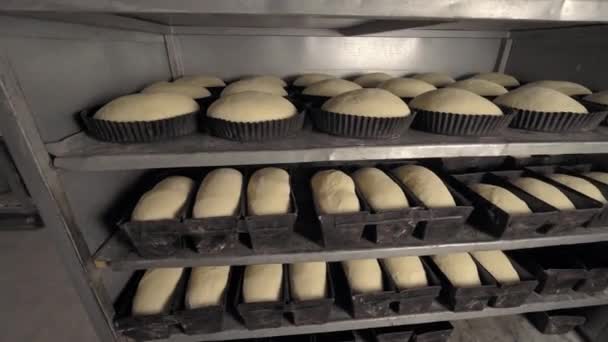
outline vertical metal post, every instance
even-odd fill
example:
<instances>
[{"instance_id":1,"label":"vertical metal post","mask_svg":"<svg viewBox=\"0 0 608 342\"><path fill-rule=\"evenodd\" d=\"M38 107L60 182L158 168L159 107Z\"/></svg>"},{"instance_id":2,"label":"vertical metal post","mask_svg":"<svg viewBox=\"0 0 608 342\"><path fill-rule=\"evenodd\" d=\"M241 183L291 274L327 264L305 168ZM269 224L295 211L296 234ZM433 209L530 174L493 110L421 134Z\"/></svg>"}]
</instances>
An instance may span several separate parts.
<instances>
[{"instance_id":1,"label":"vertical metal post","mask_svg":"<svg viewBox=\"0 0 608 342\"><path fill-rule=\"evenodd\" d=\"M505 38L503 38L501 44L495 68L495 71L504 73L506 68L507 63L509 58L513 42L513 40L509 37Z\"/></svg>"},{"instance_id":2,"label":"vertical metal post","mask_svg":"<svg viewBox=\"0 0 608 342\"><path fill-rule=\"evenodd\" d=\"M171 33L163 35L166 47L170 70L172 79L178 78L184 75L184 71L181 50L177 37Z\"/></svg>"}]
</instances>

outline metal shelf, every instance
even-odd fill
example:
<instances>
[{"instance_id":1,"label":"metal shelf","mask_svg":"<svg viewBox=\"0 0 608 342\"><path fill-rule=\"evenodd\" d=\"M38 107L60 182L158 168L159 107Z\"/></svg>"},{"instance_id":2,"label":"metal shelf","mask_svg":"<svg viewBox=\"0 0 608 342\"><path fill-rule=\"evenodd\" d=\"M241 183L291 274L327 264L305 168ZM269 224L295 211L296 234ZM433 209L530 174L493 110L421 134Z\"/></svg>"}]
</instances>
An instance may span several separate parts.
<instances>
[{"instance_id":1,"label":"metal shelf","mask_svg":"<svg viewBox=\"0 0 608 342\"><path fill-rule=\"evenodd\" d=\"M196 134L169 141L145 144L117 144L104 142L93 139L82 132L55 143L46 144L48 151L55 156L54 163L57 168L85 171L140 169L177 167L266 164L326 161L339 161L447 157L550 154L608 153L608 128L602 127L595 131L573 134L552 134L514 130L508 130L500 137L460 137L439 135L410 130L397 140L365 140L337 137L306 129L300 132L294 137L266 143L241 143L218 138L204 134Z\"/></svg>"},{"instance_id":2,"label":"metal shelf","mask_svg":"<svg viewBox=\"0 0 608 342\"><path fill-rule=\"evenodd\" d=\"M559 245L564 245L608 241L608 229L603 228L597 229L581 228L567 234L548 236L539 235L531 238L517 238L496 240L490 236L469 226L460 236L458 241L449 243L427 243L417 240L408 246L392 247L379 247L371 242L362 243L360 247L352 249L332 250L327 250L317 243L298 234L289 245L289 250L261 254L257 254L243 243L239 244L235 249L225 250L217 254L206 255L198 254L191 250L183 250L170 257L162 258L143 258L134 252L130 244L122 239L120 234L114 234L99 250L94 257L96 265L101 268L109 267L115 270L133 270L157 267L187 267L207 265L239 265L269 263L289 263L309 261L337 261L362 258L380 258L410 255L427 255L480 250L492 250L496 249L507 250Z\"/></svg>"}]
</instances>

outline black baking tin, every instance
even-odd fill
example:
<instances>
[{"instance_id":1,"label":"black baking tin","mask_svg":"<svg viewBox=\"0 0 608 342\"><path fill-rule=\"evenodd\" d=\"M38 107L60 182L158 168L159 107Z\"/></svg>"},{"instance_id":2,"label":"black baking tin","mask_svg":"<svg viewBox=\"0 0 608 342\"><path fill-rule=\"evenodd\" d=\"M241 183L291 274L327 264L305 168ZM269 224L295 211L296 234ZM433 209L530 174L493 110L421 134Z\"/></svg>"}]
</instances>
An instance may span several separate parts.
<instances>
[{"instance_id":1,"label":"black baking tin","mask_svg":"<svg viewBox=\"0 0 608 342\"><path fill-rule=\"evenodd\" d=\"M608 184L603 183L592 178L585 176L584 173L595 171L605 172L604 170L598 169L590 164L578 164L580 165L559 166L554 168L553 172L557 172L572 175L586 180L595 186L606 199L608 199ZM601 203L603 207L602 211L595 216L588 224L589 227L604 227L608 226L608 204L604 203Z\"/></svg>"},{"instance_id":2,"label":"black baking tin","mask_svg":"<svg viewBox=\"0 0 608 342\"><path fill-rule=\"evenodd\" d=\"M236 289L236 293L234 297L234 305L243 321L246 328L249 329L276 328L281 326L283 322L283 315L287 299L287 286L289 286L287 282L286 275L287 270L286 265L282 265L283 269L280 299L277 301L267 302L245 303L243 296L243 286L245 267L240 267L237 269L233 269L237 283Z\"/></svg>"},{"instance_id":3,"label":"black baking tin","mask_svg":"<svg viewBox=\"0 0 608 342\"><path fill-rule=\"evenodd\" d=\"M223 138L242 142L267 141L292 136L302 129L304 123L305 115L304 111L300 111L299 113L289 118L256 122L234 122L206 116L203 125L209 130L211 134Z\"/></svg>"},{"instance_id":4,"label":"black baking tin","mask_svg":"<svg viewBox=\"0 0 608 342\"><path fill-rule=\"evenodd\" d=\"M298 97L299 100L304 104L310 107L315 108L320 108L325 102L331 98L331 97L326 96L322 96L303 94L301 93Z\"/></svg>"},{"instance_id":5,"label":"black baking tin","mask_svg":"<svg viewBox=\"0 0 608 342\"><path fill-rule=\"evenodd\" d=\"M411 128L424 131L438 134L460 136L492 136L499 135L510 123L513 118L513 115L469 115L441 112L437 112L414 109L416 116Z\"/></svg>"},{"instance_id":6,"label":"black baking tin","mask_svg":"<svg viewBox=\"0 0 608 342\"><path fill-rule=\"evenodd\" d=\"M585 279L577 284L574 289L578 292L592 294L603 291L608 287L608 256L606 253L606 244L596 244L594 245L581 245L573 246L568 249L584 266L587 273Z\"/></svg>"},{"instance_id":7,"label":"black baking tin","mask_svg":"<svg viewBox=\"0 0 608 342\"><path fill-rule=\"evenodd\" d=\"M528 313L526 316L535 327L543 334L564 334L569 332L578 326L583 324L586 322L586 318L579 310L566 309L561 310L556 310L552 311Z\"/></svg>"},{"instance_id":8,"label":"black baking tin","mask_svg":"<svg viewBox=\"0 0 608 342\"><path fill-rule=\"evenodd\" d=\"M355 138L388 139L397 138L408 129L413 120L415 115L413 113L402 117L368 117L337 113L327 111L314 107L310 107L309 112L316 128L323 132L335 135Z\"/></svg>"},{"instance_id":9,"label":"black baking tin","mask_svg":"<svg viewBox=\"0 0 608 342\"><path fill-rule=\"evenodd\" d=\"M326 323L330 317L334 303L335 297L335 290L329 264L327 264L326 271L326 293L324 298L311 300L298 300L294 298L291 292L291 282L289 268L291 267L286 267L287 273L287 293L288 303L285 310L290 313L291 319L295 325L318 324Z\"/></svg>"},{"instance_id":10,"label":"black baking tin","mask_svg":"<svg viewBox=\"0 0 608 342\"><path fill-rule=\"evenodd\" d=\"M573 113L571 112L542 112L517 109L505 106L499 106L505 114L509 114L515 117L511 122L510 127L527 130L557 133L580 132L593 130L604 120L608 112Z\"/></svg>"},{"instance_id":11,"label":"black baking tin","mask_svg":"<svg viewBox=\"0 0 608 342\"><path fill-rule=\"evenodd\" d=\"M410 326L389 326L391 327L386 327L371 329L372 340L376 342L406 342L410 341L411 337L413 336L414 332Z\"/></svg>"},{"instance_id":12,"label":"black baking tin","mask_svg":"<svg viewBox=\"0 0 608 342\"><path fill-rule=\"evenodd\" d=\"M447 322L438 322L426 324L415 325L410 327L414 329L414 337L411 342L447 342L449 339L454 329L454 328L450 323L446 321Z\"/></svg>"},{"instance_id":13,"label":"black baking tin","mask_svg":"<svg viewBox=\"0 0 608 342\"><path fill-rule=\"evenodd\" d=\"M586 107L589 112L608 112L608 105L601 104L589 101L583 98L578 100L578 101ZM608 124L608 116L607 118L603 120L603 121L599 124L604 125Z\"/></svg>"}]
</instances>

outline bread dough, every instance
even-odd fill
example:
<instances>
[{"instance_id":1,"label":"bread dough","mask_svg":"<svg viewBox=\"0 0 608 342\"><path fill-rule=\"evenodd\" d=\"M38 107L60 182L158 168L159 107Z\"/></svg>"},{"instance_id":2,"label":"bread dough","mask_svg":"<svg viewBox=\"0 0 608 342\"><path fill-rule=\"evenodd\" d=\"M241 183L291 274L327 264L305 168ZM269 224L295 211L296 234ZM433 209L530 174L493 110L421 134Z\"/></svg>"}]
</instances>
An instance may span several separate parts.
<instances>
[{"instance_id":1,"label":"bread dough","mask_svg":"<svg viewBox=\"0 0 608 342\"><path fill-rule=\"evenodd\" d=\"M359 116L370 117L382 117L386 118L393 117L403 117L410 114L410 110L403 100L386 90L382 89L371 89L367 88L352 91L335 96L328 100L322 105L322 109L329 112Z\"/></svg>"},{"instance_id":2,"label":"bread dough","mask_svg":"<svg viewBox=\"0 0 608 342\"><path fill-rule=\"evenodd\" d=\"M289 265L290 279L290 289L293 298L299 301L312 300L325 298L327 285L327 264L324 262L307 262L303 263L297 263Z\"/></svg>"},{"instance_id":3,"label":"bread dough","mask_svg":"<svg viewBox=\"0 0 608 342\"><path fill-rule=\"evenodd\" d=\"M290 208L290 192L291 194L289 175L285 170L273 167L269 167L255 171L250 177L247 189L247 197L248 211L249 215L266 215L285 214L289 212Z\"/></svg>"},{"instance_id":4,"label":"bread dough","mask_svg":"<svg viewBox=\"0 0 608 342\"><path fill-rule=\"evenodd\" d=\"M223 97L239 93L252 91L265 93L280 96L287 96L288 94L286 90L281 86L274 83L264 82L266 81L260 81L256 79L247 79L245 80L241 80L230 84L223 89L220 96Z\"/></svg>"},{"instance_id":5,"label":"bread dough","mask_svg":"<svg viewBox=\"0 0 608 342\"><path fill-rule=\"evenodd\" d=\"M139 282L132 304L131 315L136 316L152 315L162 313L170 309L172 296L183 272L183 268L157 268L147 270Z\"/></svg>"},{"instance_id":6,"label":"bread dough","mask_svg":"<svg viewBox=\"0 0 608 342\"><path fill-rule=\"evenodd\" d=\"M505 87L490 81L479 79L467 79L469 80L458 81L454 83L448 85L445 87L464 89L472 92L478 95L483 96L499 96L507 93L508 91Z\"/></svg>"},{"instance_id":7,"label":"bread dough","mask_svg":"<svg viewBox=\"0 0 608 342\"><path fill-rule=\"evenodd\" d=\"M480 183L469 186L472 190L502 210L509 214L528 214L533 213L529 207L525 202L508 190L498 186L487 184Z\"/></svg>"},{"instance_id":8,"label":"bread dough","mask_svg":"<svg viewBox=\"0 0 608 342\"><path fill-rule=\"evenodd\" d=\"M438 89L431 84L424 81L412 78L393 78L388 80L381 83L378 87L386 90L401 98L413 98L422 94L430 91Z\"/></svg>"},{"instance_id":9,"label":"bread dough","mask_svg":"<svg viewBox=\"0 0 608 342\"><path fill-rule=\"evenodd\" d=\"M180 84L176 83L168 83L160 84L156 83L158 84L153 84L143 89L140 93L148 94L163 93L167 93L184 95L190 97L194 99L199 99L209 97L211 94L207 89L196 85L184 83Z\"/></svg>"},{"instance_id":10,"label":"bread dough","mask_svg":"<svg viewBox=\"0 0 608 342\"><path fill-rule=\"evenodd\" d=\"M198 190L195 203L193 209L193 217L198 218L219 217L237 215L241 196L243 177L241 173L237 170L229 168L220 168L212 171L207 174L203 180Z\"/></svg>"},{"instance_id":11,"label":"bread dough","mask_svg":"<svg viewBox=\"0 0 608 342\"><path fill-rule=\"evenodd\" d=\"M501 250L494 250L492 251L481 251L471 252L471 254L483 267L486 270L501 284L505 284L516 283L520 281L519 275L506 255Z\"/></svg>"},{"instance_id":12,"label":"bread dough","mask_svg":"<svg viewBox=\"0 0 608 342\"><path fill-rule=\"evenodd\" d=\"M353 82L341 79L331 79L323 81L311 85L305 88L302 92L302 94L308 95L330 97L336 96L353 90L361 89L361 86Z\"/></svg>"},{"instance_id":13,"label":"bread dough","mask_svg":"<svg viewBox=\"0 0 608 342\"><path fill-rule=\"evenodd\" d=\"M299 87L307 87L315 83L330 79L334 79L336 77L331 75L319 73L309 73L307 74L303 74L298 77L294 80L293 85Z\"/></svg>"},{"instance_id":14,"label":"bread dough","mask_svg":"<svg viewBox=\"0 0 608 342\"><path fill-rule=\"evenodd\" d=\"M253 80L258 83L264 83L277 85L281 87L283 87L287 86L287 83L280 78L275 76L267 75L263 75L259 76L256 76L248 77L241 80Z\"/></svg>"},{"instance_id":15,"label":"bread dough","mask_svg":"<svg viewBox=\"0 0 608 342\"><path fill-rule=\"evenodd\" d=\"M481 286L481 282L476 264L469 253L464 252L460 253L456 253L432 256L432 259L441 271L449 280L454 287L472 287Z\"/></svg>"},{"instance_id":16,"label":"bread dough","mask_svg":"<svg viewBox=\"0 0 608 342\"><path fill-rule=\"evenodd\" d=\"M275 302L281 300L281 288L283 277L283 269L281 264L262 264L260 265L250 265L245 268L243 284L243 295L245 303L266 302Z\"/></svg>"},{"instance_id":17,"label":"bread dough","mask_svg":"<svg viewBox=\"0 0 608 342\"><path fill-rule=\"evenodd\" d=\"M378 263L377 259L360 259L358 260L348 260L341 263L343 268L349 285L353 294L368 293L379 292L383 291L383 282L381 269Z\"/></svg>"},{"instance_id":18,"label":"bread dough","mask_svg":"<svg viewBox=\"0 0 608 342\"><path fill-rule=\"evenodd\" d=\"M342 171L334 170L324 170L316 173L311 180L311 184L314 200L321 214L333 214L358 212L360 209L360 204L355 191L355 186L353 180Z\"/></svg>"},{"instance_id":19,"label":"bread dough","mask_svg":"<svg viewBox=\"0 0 608 342\"><path fill-rule=\"evenodd\" d=\"M608 89L604 91L598 92L584 97L584 100L595 103L604 105L608 105Z\"/></svg>"},{"instance_id":20,"label":"bread dough","mask_svg":"<svg viewBox=\"0 0 608 342\"><path fill-rule=\"evenodd\" d=\"M514 77L510 75L502 73L496 72L490 72L486 73L481 73L476 75L471 78L474 79L480 79L490 81L500 85L504 87L516 87L520 85L519 81Z\"/></svg>"},{"instance_id":21,"label":"bread dough","mask_svg":"<svg viewBox=\"0 0 608 342\"><path fill-rule=\"evenodd\" d=\"M364 88L373 88L378 86L382 82L392 78L392 76L385 73L379 72L374 73L370 73L362 75L354 79L353 82L359 85Z\"/></svg>"},{"instance_id":22,"label":"bread dough","mask_svg":"<svg viewBox=\"0 0 608 342\"><path fill-rule=\"evenodd\" d=\"M163 93L157 94L135 94L123 96L115 99L105 105L96 112L94 116L95 119L119 122L152 121L166 119L199 111L199 105L190 97L184 95Z\"/></svg>"},{"instance_id":23,"label":"bread dough","mask_svg":"<svg viewBox=\"0 0 608 342\"><path fill-rule=\"evenodd\" d=\"M424 287L428 286L428 280L427 282L426 272L420 259L418 256L405 256L401 257L398 257L382 259L382 261L388 274L392 277L398 289L402 290L406 289Z\"/></svg>"},{"instance_id":24,"label":"bread dough","mask_svg":"<svg viewBox=\"0 0 608 342\"><path fill-rule=\"evenodd\" d=\"M427 92L413 99L409 104L411 108L435 112L442 112L469 115L502 115L502 110L490 101L472 92L466 90L455 88L444 88Z\"/></svg>"},{"instance_id":25,"label":"bread dough","mask_svg":"<svg viewBox=\"0 0 608 342\"><path fill-rule=\"evenodd\" d=\"M605 198L597 187L590 182L582 178L564 174L555 173L547 176L557 182L562 184L602 203L607 203Z\"/></svg>"},{"instance_id":26,"label":"bread dough","mask_svg":"<svg viewBox=\"0 0 608 342\"><path fill-rule=\"evenodd\" d=\"M573 82L563 81L547 80L538 81L529 83L520 88L536 87L540 87L552 89L560 92L564 94L569 96L582 95L587 95L592 94L591 90L581 85Z\"/></svg>"},{"instance_id":27,"label":"bread dough","mask_svg":"<svg viewBox=\"0 0 608 342\"><path fill-rule=\"evenodd\" d=\"M154 187L142 195L135 207L131 216L131 220L136 221L142 221L171 219L177 218L180 211L186 204L190 193L195 184L190 178L179 176L173 176L167 178L160 182Z\"/></svg>"},{"instance_id":28,"label":"bread dough","mask_svg":"<svg viewBox=\"0 0 608 342\"><path fill-rule=\"evenodd\" d=\"M356 171L352 176L361 193L372 208L376 211L384 211L401 209L409 206L406 196L398 184L382 171L376 168L366 167Z\"/></svg>"},{"instance_id":29,"label":"bread dough","mask_svg":"<svg viewBox=\"0 0 608 342\"><path fill-rule=\"evenodd\" d=\"M588 113L587 109L577 101L568 96L563 94L558 91L552 89L540 87L521 87L499 97L494 100L494 103L518 109L535 111L540 112L563 112L582 113Z\"/></svg>"},{"instance_id":30,"label":"bread dough","mask_svg":"<svg viewBox=\"0 0 608 342\"><path fill-rule=\"evenodd\" d=\"M537 198L560 210L572 210L576 209L574 205L567 196L562 193L557 187L537 179L529 177L522 177L511 182L524 191Z\"/></svg>"},{"instance_id":31,"label":"bread dough","mask_svg":"<svg viewBox=\"0 0 608 342\"><path fill-rule=\"evenodd\" d=\"M454 83L455 81L453 78L446 74L442 73L430 72L432 73L423 73L417 74L411 77L413 78L424 81L433 85L436 87L443 87L450 83Z\"/></svg>"},{"instance_id":32,"label":"bread dough","mask_svg":"<svg viewBox=\"0 0 608 342\"><path fill-rule=\"evenodd\" d=\"M191 84L202 87L222 87L226 85L224 81L218 77L206 75L194 75L190 76L185 76L178 79L173 82L176 84L180 84L182 83Z\"/></svg>"},{"instance_id":33,"label":"bread dough","mask_svg":"<svg viewBox=\"0 0 608 342\"><path fill-rule=\"evenodd\" d=\"M290 102L281 96L269 94L261 92L248 91L228 96L222 97L211 104L207 111L207 115L212 118L216 118L234 122L258 122L285 119L293 116L297 114L297 108Z\"/></svg>"},{"instance_id":34,"label":"bread dough","mask_svg":"<svg viewBox=\"0 0 608 342\"><path fill-rule=\"evenodd\" d=\"M185 300L185 304L188 309L195 309L203 307L221 305L222 295L227 286L230 270L230 266L204 266L202 267L193 267L190 276Z\"/></svg>"},{"instance_id":35,"label":"bread dough","mask_svg":"<svg viewBox=\"0 0 608 342\"><path fill-rule=\"evenodd\" d=\"M398 179L421 200L424 205L430 208L452 207L456 206L454 199L446 186L438 176L430 170L422 166L416 165L404 165L392 171Z\"/></svg>"},{"instance_id":36,"label":"bread dough","mask_svg":"<svg viewBox=\"0 0 608 342\"><path fill-rule=\"evenodd\" d=\"M585 173L584 175L597 181L601 182L605 184L608 184L608 173L602 172L588 172L590 173Z\"/></svg>"}]
</instances>

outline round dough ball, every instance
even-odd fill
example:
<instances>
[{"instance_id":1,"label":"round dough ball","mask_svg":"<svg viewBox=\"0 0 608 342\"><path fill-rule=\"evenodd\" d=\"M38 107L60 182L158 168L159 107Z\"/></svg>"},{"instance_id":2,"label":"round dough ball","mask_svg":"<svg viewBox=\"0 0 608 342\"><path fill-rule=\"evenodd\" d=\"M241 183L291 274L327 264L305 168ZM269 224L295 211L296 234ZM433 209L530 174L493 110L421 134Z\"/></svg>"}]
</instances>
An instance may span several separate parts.
<instances>
[{"instance_id":1,"label":"round dough ball","mask_svg":"<svg viewBox=\"0 0 608 342\"><path fill-rule=\"evenodd\" d=\"M512 214L528 214L532 212L526 202L522 200L508 190L498 186L487 184L479 183L469 186L472 190L507 213Z\"/></svg>"},{"instance_id":2,"label":"round dough ball","mask_svg":"<svg viewBox=\"0 0 608 342\"><path fill-rule=\"evenodd\" d=\"M162 84L156 83L145 88L140 92L145 94L166 93L185 95L194 99L199 99L209 97L211 94L207 89L196 85L183 83L184 84L170 83Z\"/></svg>"},{"instance_id":3,"label":"round dough ball","mask_svg":"<svg viewBox=\"0 0 608 342\"><path fill-rule=\"evenodd\" d=\"M499 97L494 100L494 103L517 109L541 112L561 112L582 113L580 114L588 113L587 109L577 101L555 90L542 87L521 87Z\"/></svg>"},{"instance_id":4,"label":"round dough ball","mask_svg":"<svg viewBox=\"0 0 608 342\"><path fill-rule=\"evenodd\" d=\"M230 84L223 89L220 96L223 97L239 93L252 91L266 93L274 95L283 96L287 96L288 94L286 90L282 86L262 80L256 79L247 79L245 80L241 80Z\"/></svg>"},{"instance_id":5,"label":"round dough ball","mask_svg":"<svg viewBox=\"0 0 608 342\"><path fill-rule=\"evenodd\" d=\"M281 264L263 264L259 265L250 265L245 267L242 292L245 303L268 302L275 302L281 300L281 288L283 277L283 268Z\"/></svg>"},{"instance_id":6,"label":"round dough ball","mask_svg":"<svg viewBox=\"0 0 608 342\"><path fill-rule=\"evenodd\" d=\"M466 251L461 253L456 253L432 256L432 259L441 271L455 287L472 287L481 286L481 282L476 264L470 255Z\"/></svg>"},{"instance_id":7,"label":"round dough ball","mask_svg":"<svg viewBox=\"0 0 608 342\"><path fill-rule=\"evenodd\" d=\"M572 210L577 209L567 196L562 193L557 187L537 179L529 177L522 177L511 182L524 191L537 198L560 210Z\"/></svg>"},{"instance_id":8,"label":"round dough ball","mask_svg":"<svg viewBox=\"0 0 608 342\"><path fill-rule=\"evenodd\" d=\"M353 294L364 293L371 293L383 291L383 287L382 272L377 259L362 259L358 260L348 260L341 263L349 285L353 293Z\"/></svg>"},{"instance_id":9,"label":"round dough ball","mask_svg":"<svg viewBox=\"0 0 608 342\"><path fill-rule=\"evenodd\" d=\"M486 73L481 73L476 75L471 78L474 79L480 79L489 81L500 85L504 87L516 87L520 85L520 82L514 77L510 75L502 73L496 72L490 72Z\"/></svg>"},{"instance_id":10,"label":"round dough ball","mask_svg":"<svg viewBox=\"0 0 608 342\"><path fill-rule=\"evenodd\" d=\"M456 206L454 199L447 187L439 177L430 170L422 166L416 165L404 165L392 171L400 181L417 196L424 205L430 208L452 207Z\"/></svg>"},{"instance_id":11,"label":"round dough ball","mask_svg":"<svg viewBox=\"0 0 608 342\"><path fill-rule=\"evenodd\" d=\"M132 303L131 314L134 316L152 315L162 313L168 310L171 303L171 298L180 279L183 272L183 268L159 268L155 269L148 269L140 280Z\"/></svg>"},{"instance_id":12,"label":"round dough ball","mask_svg":"<svg viewBox=\"0 0 608 342\"><path fill-rule=\"evenodd\" d=\"M376 211L384 211L401 209L409 207L407 199L401 188L387 175L382 171L376 168L366 167L356 171L352 176L361 193L372 208Z\"/></svg>"},{"instance_id":13,"label":"round dough ball","mask_svg":"<svg viewBox=\"0 0 608 342\"><path fill-rule=\"evenodd\" d=\"M413 78L424 81L431 84L436 87L443 87L447 85L455 82L455 80L450 76L446 74L442 73L430 72L432 73L423 73L417 74L411 77Z\"/></svg>"},{"instance_id":14,"label":"round dough ball","mask_svg":"<svg viewBox=\"0 0 608 342\"><path fill-rule=\"evenodd\" d=\"M290 185L289 174L283 169L273 167L269 167L255 171L250 178L247 189L247 197L248 213L251 215L266 215L285 214L289 212L290 208L290 196L291 190Z\"/></svg>"},{"instance_id":15,"label":"round dough ball","mask_svg":"<svg viewBox=\"0 0 608 342\"><path fill-rule=\"evenodd\" d=\"M385 118L392 117L402 117L410 115L410 110L403 100L391 93L382 89L360 89L341 94L331 98L322 105L323 110L340 114L345 114L357 116L372 117L381 117Z\"/></svg>"},{"instance_id":16,"label":"round dough ball","mask_svg":"<svg viewBox=\"0 0 608 342\"><path fill-rule=\"evenodd\" d=\"M198 218L219 217L236 215L239 208L243 178L242 174L237 170L230 168L220 168L212 171L207 174L203 180L198 190L193 210L193 217Z\"/></svg>"},{"instance_id":17,"label":"round dough ball","mask_svg":"<svg viewBox=\"0 0 608 342\"><path fill-rule=\"evenodd\" d=\"M499 107L494 104L490 101L472 92L466 90L454 88L444 88L425 93L413 99L409 104L411 108L435 112L441 112L468 115L501 115L503 114Z\"/></svg>"},{"instance_id":18,"label":"round dough ball","mask_svg":"<svg viewBox=\"0 0 608 342\"><path fill-rule=\"evenodd\" d=\"M327 264L324 262L306 262L302 263L289 264L290 286L291 293L293 298L299 301L313 300L325 298L327 285Z\"/></svg>"},{"instance_id":19,"label":"round dough ball","mask_svg":"<svg viewBox=\"0 0 608 342\"><path fill-rule=\"evenodd\" d=\"M195 183L190 178L178 176L173 176L163 180L150 190L143 194L136 205L131 216L131 220L136 221L160 220L177 218L180 211L186 204L190 193Z\"/></svg>"},{"instance_id":20,"label":"round dough ball","mask_svg":"<svg viewBox=\"0 0 608 342\"><path fill-rule=\"evenodd\" d=\"M381 83L378 88L384 89L388 91L401 98L413 98L427 92L438 89L431 84L424 81L412 78L393 78L388 80Z\"/></svg>"},{"instance_id":21,"label":"round dough ball","mask_svg":"<svg viewBox=\"0 0 608 342\"><path fill-rule=\"evenodd\" d=\"M605 198L597 187L590 182L582 178L564 174L555 173L555 174L548 175L548 177L559 183L564 185L598 201L602 203L607 203Z\"/></svg>"},{"instance_id":22,"label":"round dough ball","mask_svg":"<svg viewBox=\"0 0 608 342\"><path fill-rule=\"evenodd\" d=\"M467 79L469 80L458 81L454 83L447 85L446 87L463 89L474 93L481 96L499 96L507 93L508 91L505 87L490 81L478 79Z\"/></svg>"},{"instance_id":23,"label":"round dough ball","mask_svg":"<svg viewBox=\"0 0 608 342\"><path fill-rule=\"evenodd\" d=\"M302 87L307 87L315 83L330 79L334 79L336 77L331 75L319 73L309 73L307 74L303 74L296 78L293 83L293 86Z\"/></svg>"},{"instance_id":24,"label":"round dough ball","mask_svg":"<svg viewBox=\"0 0 608 342\"><path fill-rule=\"evenodd\" d=\"M187 84L191 84L202 87L222 87L226 85L224 81L218 77L207 75L192 75L190 76L185 76L178 79L173 82L176 84L180 84L184 83Z\"/></svg>"},{"instance_id":25,"label":"round dough ball","mask_svg":"<svg viewBox=\"0 0 608 342\"><path fill-rule=\"evenodd\" d=\"M608 89L604 91L598 92L584 97L584 100L595 103L604 105L608 105Z\"/></svg>"},{"instance_id":26,"label":"round dough ball","mask_svg":"<svg viewBox=\"0 0 608 342\"><path fill-rule=\"evenodd\" d=\"M305 88L302 92L302 94L308 95L330 97L336 96L353 90L361 89L361 86L353 82L341 79L331 79L315 83Z\"/></svg>"},{"instance_id":27,"label":"round dough ball","mask_svg":"<svg viewBox=\"0 0 608 342\"><path fill-rule=\"evenodd\" d=\"M258 122L285 119L289 118L297 114L297 110L295 106L286 99L280 96L261 92L248 91L228 96L222 97L211 104L207 111L208 117L234 122Z\"/></svg>"},{"instance_id":28,"label":"round dough ball","mask_svg":"<svg viewBox=\"0 0 608 342\"><path fill-rule=\"evenodd\" d=\"M189 278L185 301L186 308L191 309L195 309L203 307L220 305L223 293L227 286L230 269L230 266L203 266L201 267L193 267Z\"/></svg>"},{"instance_id":29,"label":"round dough ball","mask_svg":"<svg viewBox=\"0 0 608 342\"><path fill-rule=\"evenodd\" d=\"M353 181L348 175L341 171L335 170L318 171L311 179L311 184L314 200L321 214L329 214L350 213L360 211L360 204L355 191L355 185Z\"/></svg>"},{"instance_id":30,"label":"round dough ball","mask_svg":"<svg viewBox=\"0 0 608 342\"><path fill-rule=\"evenodd\" d=\"M370 73L362 75L354 79L353 82L359 85L364 88L374 88L378 86L382 82L392 78L392 76L385 73L379 72L374 73Z\"/></svg>"},{"instance_id":31,"label":"round dough ball","mask_svg":"<svg viewBox=\"0 0 608 342\"><path fill-rule=\"evenodd\" d=\"M404 256L402 257L398 257L382 259L383 264L395 283L398 289L402 290L406 289L424 287L428 286L428 280L427 282L426 272L420 259L418 256Z\"/></svg>"},{"instance_id":32,"label":"round dough ball","mask_svg":"<svg viewBox=\"0 0 608 342\"><path fill-rule=\"evenodd\" d=\"M471 255L501 284L505 284L518 283L520 280L519 275L511 263L508 257L500 250L495 250L491 251L481 251L471 252Z\"/></svg>"},{"instance_id":33,"label":"round dough ball","mask_svg":"<svg viewBox=\"0 0 608 342\"><path fill-rule=\"evenodd\" d=\"M591 90L579 84L573 82L563 81L543 80L529 83L521 87L523 88L532 87L540 87L552 89L560 92L564 94L569 96L582 95L587 95L592 94Z\"/></svg>"},{"instance_id":34,"label":"round dough ball","mask_svg":"<svg viewBox=\"0 0 608 342\"><path fill-rule=\"evenodd\" d=\"M269 75L262 75L260 76L256 76L248 77L241 80L253 80L257 83L263 83L276 85L282 87L284 87L288 85L285 81L278 77Z\"/></svg>"},{"instance_id":35,"label":"round dough ball","mask_svg":"<svg viewBox=\"0 0 608 342\"><path fill-rule=\"evenodd\" d=\"M588 172L590 173L585 173L584 175L595 180L605 184L608 184L608 173L602 172Z\"/></svg>"},{"instance_id":36,"label":"round dough ball","mask_svg":"<svg viewBox=\"0 0 608 342\"><path fill-rule=\"evenodd\" d=\"M94 116L95 119L117 122L152 121L167 119L199 111L199 105L190 97L183 95L163 93L156 94L135 94L123 96L115 99L105 105L96 112Z\"/></svg>"}]
</instances>

